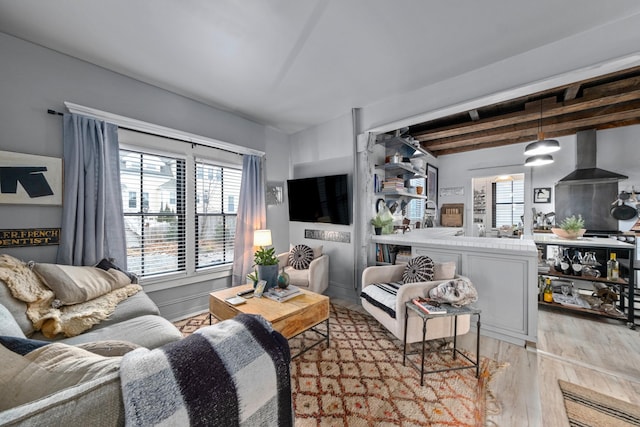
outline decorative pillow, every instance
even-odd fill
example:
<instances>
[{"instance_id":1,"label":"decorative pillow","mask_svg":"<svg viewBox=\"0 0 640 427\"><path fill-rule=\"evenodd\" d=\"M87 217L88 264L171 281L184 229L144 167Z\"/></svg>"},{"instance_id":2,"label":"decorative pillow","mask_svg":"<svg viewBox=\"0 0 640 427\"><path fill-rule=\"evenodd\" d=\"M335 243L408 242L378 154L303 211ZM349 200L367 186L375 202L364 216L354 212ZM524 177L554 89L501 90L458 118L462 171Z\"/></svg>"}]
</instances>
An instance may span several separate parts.
<instances>
[{"instance_id":1,"label":"decorative pillow","mask_svg":"<svg viewBox=\"0 0 640 427\"><path fill-rule=\"evenodd\" d=\"M117 271L125 274L129 279L130 283L137 284L139 280L138 276L134 273L129 272L124 270L116 265L113 258L108 258L110 259L105 258L98 263L95 267L99 268L103 270L108 271L114 274L116 274L110 270L117 270Z\"/></svg>"},{"instance_id":2,"label":"decorative pillow","mask_svg":"<svg viewBox=\"0 0 640 427\"><path fill-rule=\"evenodd\" d=\"M130 351L140 347L140 346L131 342L120 340L104 340L98 341L76 344L75 347L77 347L86 350L98 355L107 357L122 356Z\"/></svg>"},{"instance_id":3,"label":"decorative pillow","mask_svg":"<svg viewBox=\"0 0 640 427\"><path fill-rule=\"evenodd\" d=\"M454 278L456 269L456 263L451 261L452 262L435 263L434 268L434 280L449 280Z\"/></svg>"},{"instance_id":4,"label":"decorative pillow","mask_svg":"<svg viewBox=\"0 0 640 427\"><path fill-rule=\"evenodd\" d=\"M107 271L94 267L71 266L58 264L34 263L33 269L45 285L53 291L55 295L54 308L64 305L71 305L88 301L112 291L130 284L130 280L125 274L114 269Z\"/></svg>"},{"instance_id":5,"label":"decorative pillow","mask_svg":"<svg viewBox=\"0 0 640 427\"><path fill-rule=\"evenodd\" d=\"M313 252L313 259L315 259L319 257L323 254L323 245L318 245L320 246L310 246L310 247ZM294 247L296 245L291 244L290 245L290 252Z\"/></svg>"},{"instance_id":6,"label":"decorative pillow","mask_svg":"<svg viewBox=\"0 0 640 427\"><path fill-rule=\"evenodd\" d=\"M311 262L314 258L312 249L305 245L300 244L293 247L289 253L288 262L294 269L299 270L308 269Z\"/></svg>"},{"instance_id":7,"label":"decorative pillow","mask_svg":"<svg viewBox=\"0 0 640 427\"><path fill-rule=\"evenodd\" d=\"M69 345L58 343L51 343L32 351L24 356L15 353L0 344L0 360L2 360L2 369L0 369L0 390L11 390L11 393L3 393L0 402L0 410L4 410L36 400L77 384L99 378L119 370L121 357L103 357Z\"/></svg>"},{"instance_id":8,"label":"decorative pillow","mask_svg":"<svg viewBox=\"0 0 640 427\"><path fill-rule=\"evenodd\" d=\"M411 259L407 264L403 273L403 283L411 283L428 281L432 281L434 276L434 264L431 258L424 256L419 256Z\"/></svg>"},{"instance_id":9,"label":"decorative pillow","mask_svg":"<svg viewBox=\"0 0 640 427\"><path fill-rule=\"evenodd\" d=\"M24 338L25 334L11 312L7 309L4 305L0 304L0 335L17 337Z\"/></svg>"},{"instance_id":10,"label":"decorative pillow","mask_svg":"<svg viewBox=\"0 0 640 427\"><path fill-rule=\"evenodd\" d=\"M0 336L0 344L6 348L20 355L25 355L36 349L46 345L50 344L50 342L46 341L30 339L25 337L5 336Z\"/></svg>"}]
</instances>

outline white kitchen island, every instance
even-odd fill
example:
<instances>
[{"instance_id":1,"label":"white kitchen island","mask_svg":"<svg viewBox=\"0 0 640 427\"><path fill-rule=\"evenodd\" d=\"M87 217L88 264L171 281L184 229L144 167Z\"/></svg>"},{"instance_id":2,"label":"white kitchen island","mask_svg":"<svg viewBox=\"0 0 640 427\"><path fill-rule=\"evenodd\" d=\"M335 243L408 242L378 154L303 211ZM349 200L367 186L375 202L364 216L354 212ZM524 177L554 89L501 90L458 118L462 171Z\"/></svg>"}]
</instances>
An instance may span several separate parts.
<instances>
[{"instance_id":1,"label":"white kitchen island","mask_svg":"<svg viewBox=\"0 0 640 427\"><path fill-rule=\"evenodd\" d=\"M458 273L470 278L478 291L479 299L475 305L482 310L482 334L523 346L528 342L537 342L537 299L538 295L537 280L537 248L532 238L519 239L455 236L456 232L462 229L438 227L414 230L404 234L376 235L371 237L372 243L406 246L411 247L411 256L426 255L438 262L452 261L456 263Z\"/></svg>"}]
</instances>

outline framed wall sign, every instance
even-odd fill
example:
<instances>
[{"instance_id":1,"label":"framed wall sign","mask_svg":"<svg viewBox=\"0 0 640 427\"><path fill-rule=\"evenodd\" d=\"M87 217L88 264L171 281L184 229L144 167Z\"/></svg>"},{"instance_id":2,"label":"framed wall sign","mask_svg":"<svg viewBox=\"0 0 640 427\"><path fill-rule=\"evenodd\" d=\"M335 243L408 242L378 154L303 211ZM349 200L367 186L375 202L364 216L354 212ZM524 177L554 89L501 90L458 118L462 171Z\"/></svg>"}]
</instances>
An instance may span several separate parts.
<instances>
[{"instance_id":1,"label":"framed wall sign","mask_svg":"<svg viewBox=\"0 0 640 427\"><path fill-rule=\"evenodd\" d=\"M268 182L266 188L266 205L278 205L283 203L283 188L284 184L281 182Z\"/></svg>"},{"instance_id":2,"label":"framed wall sign","mask_svg":"<svg viewBox=\"0 0 640 427\"><path fill-rule=\"evenodd\" d=\"M534 188L534 193L533 202L536 203L550 203L551 201L551 191L552 191L551 187L546 187L542 188Z\"/></svg>"},{"instance_id":3,"label":"framed wall sign","mask_svg":"<svg viewBox=\"0 0 640 427\"><path fill-rule=\"evenodd\" d=\"M427 164L426 169L427 180L426 187L426 195L428 200L431 200L437 204L438 202L438 168L430 164Z\"/></svg>"},{"instance_id":4,"label":"framed wall sign","mask_svg":"<svg viewBox=\"0 0 640 427\"><path fill-rule=\"evenodd\" d=\"M28 154L0 151L0 204L24 204L47 205L62 205L62 186L63 178L62 159Z\"/></svg>"}]
</instances>

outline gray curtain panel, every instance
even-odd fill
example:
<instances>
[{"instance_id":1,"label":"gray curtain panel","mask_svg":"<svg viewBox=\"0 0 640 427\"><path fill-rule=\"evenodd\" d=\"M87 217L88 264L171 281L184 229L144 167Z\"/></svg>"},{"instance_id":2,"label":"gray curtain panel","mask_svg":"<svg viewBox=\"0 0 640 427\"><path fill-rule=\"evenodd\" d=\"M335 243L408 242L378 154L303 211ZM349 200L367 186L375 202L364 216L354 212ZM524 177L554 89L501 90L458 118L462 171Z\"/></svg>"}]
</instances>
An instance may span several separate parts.
<instances>
[{"instance_id":1,"label":"gray curtain panel","mask_svg":"<svg viewBox=\"0 0 640 427\"><path fill-rule=\"evenodd\" d=\"M104 258L114 258L117 265L126 270L126 246L120 180L119 149L116 125L75 114L65 114L63 127L64 165L63 216L60 243L57 256L57 263L72 265L94 265Z\"/></svg>"},{"instance_id":2,"label":"gray curtain panel","mask_svg":"<svg viewBox=\"0 0 640 427\"><path fill-rule=\"evenodd\" d=\"M247 282L246 275L253 269L253 238L254 230L266 228L265 186L263 174L262 160L261 156L243 155L243 172L241 184L234 247L233 280L233 285L239 285Z\"/></svg>"}]
</instances>

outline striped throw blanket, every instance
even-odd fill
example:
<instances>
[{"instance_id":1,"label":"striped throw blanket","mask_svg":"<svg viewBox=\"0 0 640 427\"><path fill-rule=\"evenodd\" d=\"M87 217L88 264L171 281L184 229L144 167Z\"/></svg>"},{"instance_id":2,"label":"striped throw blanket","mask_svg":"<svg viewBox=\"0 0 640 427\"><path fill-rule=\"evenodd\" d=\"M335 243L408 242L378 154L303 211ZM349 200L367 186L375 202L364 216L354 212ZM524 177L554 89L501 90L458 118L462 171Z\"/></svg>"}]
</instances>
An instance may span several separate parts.
<instances>
[{"instance_id":1,"label":"striped throw blanket","mask_svg":"<svg viewBox=\"0 0 640 427\"><path fill-rule=\"evenodd\" d=\"M137 349L123 356L120 370L126 426L293 426L293 418L289 367L290 355L288 343L281 334L273 330L268 322L260 316L240 314L235 318L204 328L185 338L153 350Z\"/></svg>"},{"instance_id":2,"label":"striped throw blanket","mask_svg":"<svg viewBox=\"0 0 640 427\"><path fill-rule=\"evenodd\" d=\"M365 299L370 303L388 313L392 318L396 318L396 302L398 289L403 285L403 282L392 282L388 283L374 283L367 286L362 290L360 296Z\"/></svg>"}]
</instances>

